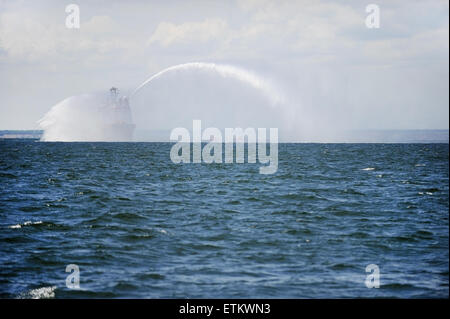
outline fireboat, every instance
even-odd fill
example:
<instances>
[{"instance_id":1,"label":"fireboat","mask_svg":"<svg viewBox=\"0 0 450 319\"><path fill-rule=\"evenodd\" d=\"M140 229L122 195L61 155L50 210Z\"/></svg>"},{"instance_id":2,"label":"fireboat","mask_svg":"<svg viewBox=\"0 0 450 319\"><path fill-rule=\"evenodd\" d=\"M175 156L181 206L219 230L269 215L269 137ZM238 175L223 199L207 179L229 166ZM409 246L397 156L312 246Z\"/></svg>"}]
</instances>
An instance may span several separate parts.
<instances>
[{"instance_id":1,"label":"fireboat","mask_svg":"<svg viewBox=\"0 0 450 319\"><path fill-rule=\"evenodd\" d=\"M110 90L110 94L107 103L104 107L106 112L103 113L107 116L106 121L107 125L103 127L104 136L108 137L108 140L115 141L132 141L135 127L132 120L132 116L128 98L125 96L119 96L119 89L113 86Z\"/></svg>"}]
</instances>

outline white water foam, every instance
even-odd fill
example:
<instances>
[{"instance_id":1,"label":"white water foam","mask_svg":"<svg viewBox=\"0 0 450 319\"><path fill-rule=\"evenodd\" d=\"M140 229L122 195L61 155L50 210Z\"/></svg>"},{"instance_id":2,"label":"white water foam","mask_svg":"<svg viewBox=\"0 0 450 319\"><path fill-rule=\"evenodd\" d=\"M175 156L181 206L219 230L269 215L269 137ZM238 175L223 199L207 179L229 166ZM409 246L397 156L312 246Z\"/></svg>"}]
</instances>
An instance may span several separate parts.
<instances>
[{"instance_id":1,"label":"white water foam","mask_svg":"<svg viewBox=\"0 0 450 319\"><path fill-rule=\"evenodd\" d=\"M8 226L8 228L15 229L19 229L23 227L24 226L35 225L44 223L42 221L38 221L34 222L31 221L27 221L22 224L19 224Z\"/></svg>"},{"instance_id":2,"label":"white water foam","mask_svg":"<svg viewBox=\"0 0 450 319\"><path fill-rule=\"evenodd\" d=\"M44 287L33 289L27 292L20 295L19 296L20 299L46 299L55 298L55 290L58 288L55 286L46 286L48 287Z\"/></svg>"}]
</instances>

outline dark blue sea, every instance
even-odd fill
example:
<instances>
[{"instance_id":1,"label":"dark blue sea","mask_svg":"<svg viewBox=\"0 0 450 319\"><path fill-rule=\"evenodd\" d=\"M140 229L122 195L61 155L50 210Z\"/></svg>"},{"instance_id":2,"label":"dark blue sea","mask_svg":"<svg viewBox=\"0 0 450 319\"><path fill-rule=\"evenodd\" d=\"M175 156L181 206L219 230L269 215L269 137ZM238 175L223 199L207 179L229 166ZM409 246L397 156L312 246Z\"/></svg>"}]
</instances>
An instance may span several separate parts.
<instances>
[{"instance_id":1,"label":"dark blue sea","mask_svg":"<svg viewBox=\"0 0 450 319\"><path fill-rule=\"evenodd\" d=\"M279 170L273 175L259 175L260 164L174 164L169 159L170 143L46 143L35 140L1 140L0 148L0 297L11 298L345 298L353 297L448 298L449 291L449 144L279 144ZM66 287L66 267L69 263L79 266L80 290ZM366 288L366 266L370 264L378 265L380 275L380 288Z\"/></svg>"}]
</instances>

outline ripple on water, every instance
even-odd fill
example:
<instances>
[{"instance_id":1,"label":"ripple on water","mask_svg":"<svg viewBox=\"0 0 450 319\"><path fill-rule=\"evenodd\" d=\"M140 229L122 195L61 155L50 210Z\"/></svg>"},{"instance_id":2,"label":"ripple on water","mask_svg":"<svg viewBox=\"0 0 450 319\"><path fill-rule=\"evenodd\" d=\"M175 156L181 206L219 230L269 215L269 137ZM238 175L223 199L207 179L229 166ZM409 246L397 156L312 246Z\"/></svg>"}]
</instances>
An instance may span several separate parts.
<instances>
[{"instance_id":1,"label":"ripple on water","mask_svg":"<svg viewBox=\"0 0 450 319\"><path fill-rule=\"evenodd\" d=\"M3 230L0 234L0 274L4 280L0 287L0 296L19 296L29 298L56 298L199 297L245 298L250 296L290 298L395 297L448 297L448 145L308 144L279 144L279 171L271 176L259 175L257 165L176 165L169 161L170 143L42 143L0 140L0 209ZM82 292L65 289L65 266L71 263L80 264ZM365 268L370 262L379 265L382 274L381 289L367 289L364 284ZM60 278L57 289L52 285Z\"/></svg>"}]
</instances>

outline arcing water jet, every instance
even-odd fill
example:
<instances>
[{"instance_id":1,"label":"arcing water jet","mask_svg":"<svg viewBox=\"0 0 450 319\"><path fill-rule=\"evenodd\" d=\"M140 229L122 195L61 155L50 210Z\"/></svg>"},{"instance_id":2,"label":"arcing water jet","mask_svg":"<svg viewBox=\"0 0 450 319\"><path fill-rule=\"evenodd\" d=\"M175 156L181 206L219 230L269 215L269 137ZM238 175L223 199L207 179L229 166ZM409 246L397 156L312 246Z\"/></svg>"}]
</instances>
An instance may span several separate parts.
<instances>
[{"instance_id":1,"label":"arcing water jet","mask_svg":"<svg viewBox=\"0 0 450 319\"><path fill-rule=\"evenodd\" d=\"M148 84L165 74L170 72L181 71L186 71L195 69L209 72L213 72L225 78L232 78L247 84L256 89L261 91L275 104L282 102L284 97L272 86L263 79L256 75L246 70L234 66L211 63L195 62L189 63L181 64L169 67L153 75L136 88L131 95L131 97Z\"/></svg>"},{"instance_id":2,"label":"arcing water jet","mask_svg":"<svg viewBox=\"0 0 450 319\"><path fill-rule=\"evenodd\" d=\"M112 88L109 94L102 93L98 94L86 94L70 97L55 105L38 123L44 131L41 141L131 141L135 126L132 120L131 111L127 97L120 97L116 88ZM153 75L136 88L131 95L131 97L140 91L143 87L167 73L179 71L199 70L219 75L224 78L234 79L262 92L270 101L273 106L283 101L283 97L270 85L263 79L243 69L228 65L198 62L177 65L167 68Z\"/></svg>"}]
</instances>

